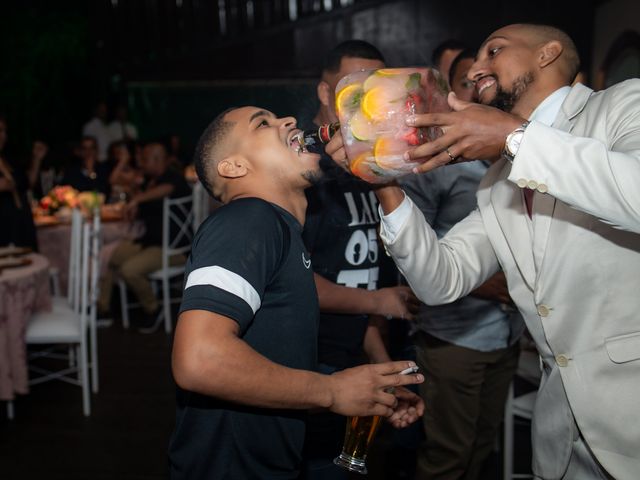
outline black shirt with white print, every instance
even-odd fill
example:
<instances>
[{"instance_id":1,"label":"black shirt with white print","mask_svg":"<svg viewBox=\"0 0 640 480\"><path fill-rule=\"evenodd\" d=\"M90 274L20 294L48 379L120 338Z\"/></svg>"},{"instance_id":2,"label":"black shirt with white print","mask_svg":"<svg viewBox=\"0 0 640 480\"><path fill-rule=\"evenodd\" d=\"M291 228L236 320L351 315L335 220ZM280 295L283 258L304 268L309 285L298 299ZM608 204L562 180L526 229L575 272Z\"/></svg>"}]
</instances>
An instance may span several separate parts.
<instances>
[{"instance_id":1,"label":"black shirt with white print","mask_svg":"<svg viewBox=\"0 0 640 480\"><path fill-rule=\"evenodd\" d=\"M235 320L240 328L239 336L252 348L272 361L290 368L316 370L317 354L318 303L310 260L301 238L302 227L292 215L280 207L256 198L247 198L233 201L217 210L205 221L196 234L185 272L185 288L180 311L205 310L220 314ZM296 478L300 462L305 430L305 412L298 410L274 410L238 405L178 388L176 425L169 449L172 479Z\"/></svg>"},{"instance_id":2,"label":"black shirt with white print","mask_svg":"<svg viewBox=\"0 0 640 480\"><path fill-rule=\"evenodd\" d=\"M343 286L373 290L378 288L380 264L377 236L379 220L377 199L370 184L345 172L325 155L321 162L325 177L321 183L306 190L308 205L303 235L306 246L311 253L314 271L326 279ZM321 365L333 367L329 371L352 367L367 362L363 352L363 341L368 324L368 316L326 313L320 315L318 360Z\"/></svg>"}]
</instances>

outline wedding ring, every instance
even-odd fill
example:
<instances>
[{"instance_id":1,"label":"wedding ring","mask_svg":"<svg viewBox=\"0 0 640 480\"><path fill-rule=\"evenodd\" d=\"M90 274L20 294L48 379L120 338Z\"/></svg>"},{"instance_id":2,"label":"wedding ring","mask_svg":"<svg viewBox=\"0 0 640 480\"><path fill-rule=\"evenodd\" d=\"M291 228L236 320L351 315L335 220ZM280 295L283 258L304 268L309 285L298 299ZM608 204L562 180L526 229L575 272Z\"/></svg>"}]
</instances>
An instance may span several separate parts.
<instances>
[{"instance_id":1,"label":"wedding ring","mask_svg":"<svg viewBox=\"0 0 640 480\"><path fill-rule=\"evenodd\" d=\"M447 147L445 150L445 151L448 155L451 161L454 161L456 157L454 157L451 153Z\"/></svg>"}]
</instances>

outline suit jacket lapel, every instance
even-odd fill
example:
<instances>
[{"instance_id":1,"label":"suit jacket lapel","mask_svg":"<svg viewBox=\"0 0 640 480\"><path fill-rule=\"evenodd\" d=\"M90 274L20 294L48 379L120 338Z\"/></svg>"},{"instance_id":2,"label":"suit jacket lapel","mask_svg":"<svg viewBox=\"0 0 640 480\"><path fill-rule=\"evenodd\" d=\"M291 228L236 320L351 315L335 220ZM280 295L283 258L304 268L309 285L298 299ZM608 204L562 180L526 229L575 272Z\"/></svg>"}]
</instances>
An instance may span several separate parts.
<instances>
[{"instance_id":1,"label":"suit jacket lapel","mask_svg":"<svg viewBox=\"0 0 640 480\"><path fill-rule=\"evenodd\" d=\"M491 203L494 208L495 215L523 278L532 291L535 283L535 268L531 245L532 240L527 223L527 214L520 188L506 180L510 166L506 162L500 179L495 183L491 190Z\"/></svg>"},{"instance_id":2,"label":"suit jacket lapel","mask_svg":"<svg viewBox=\"0 0 640 480\"><path fill-rule=\"evenodd\" d=\"M533 215L535 219L533 244L534 258L538 267L538 277L542 269L550 230L556 205L556 199L548 194L542 194L536 193L533 208ZM570 132L573 128L573 124L572 119L582 111L586 104L592 92L592 90L578 83L571 91L563 103L553 124L552 127L563 131ZM539 259L535 252L540 252Z\"/></svg>"}]
</instances>

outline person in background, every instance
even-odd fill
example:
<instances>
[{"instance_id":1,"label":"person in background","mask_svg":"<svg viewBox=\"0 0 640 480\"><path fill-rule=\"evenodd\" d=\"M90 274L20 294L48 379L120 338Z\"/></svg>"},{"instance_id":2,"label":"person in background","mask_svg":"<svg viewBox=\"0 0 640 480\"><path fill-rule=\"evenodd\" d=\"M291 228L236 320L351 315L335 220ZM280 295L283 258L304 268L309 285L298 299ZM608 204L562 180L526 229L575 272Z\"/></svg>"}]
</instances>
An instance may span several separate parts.
<instances>
[{"instance_id":1,"label":"person in background","mask_svg":"<svg viewBox=\"0 0 640 480\"><path fill-rule=\"evenodd\" d=\"M110 143L121 141L127 142L127 143L135 141L138 139L138 132L136 126L128 121L128 111L126 106L122 104L116 106L114 118L112 122L107 126L109 134Z\"/></svg>"},{"instance_id":2,"label":"person in background","mask_svg":"<svg viewBox=\"0 0 640 480\"><path fill-rule=\"evenodd\" d=\"M424 114L408 118L406 124L418 127L435 126L445 129L441 137L406 152L407 161L422 160L417 172L429 171L451 162L472 159L497 160L484 177L477 193L478 208L439 239L416 207L399 188L391 185L376 190L382 210L381 233L385 246L418 295L426 304L447 304L465 296L502 268L512 298L523 317L540 355L542 375L532 418L533 473L538 478L581 479L636 478L640 467L638 430L640 383L640 321L637 283L640 259L640 79L629 79L597 93L581 84L571 86L581 63L574 43L566 33L549 25L515 24L496 30L483 42L468 75L474 81L481 105L464 102L449 94L450 113ZM336 135L326 148L336 162L344 162L345 154L340 137Z\"/></svg>"},{"instance_id":3,"label":"person in background","mask_svg":"<svg viewBox=\"0 0 640 480\"><path fill-rule=\"evenodd\" d=\"M431 59L433 67L437 69L442 75L445 81L449 82L450 74L449 74L451 65L453 61L461 52L467 48L463 42L455 39L448 39L439 44L433 51Z\"/></svg>"},{"instance_id":4,"label":"person in background","mask_svg":"<svg viewBox=\"0 0 640 480\"><path fill-rule=\"evenodd\" d=\"M37 240L30 204L26 194L29 186L27 177L21 169L7 158L4 152L8 137L8 123L5 115L0 112L0 218L3 226L0 230L0 247L12 244L16 246L27 247L37 251Z\"/></svg>"},{"instance_id":5,"label":"person in background","mask_svg":"<svg viewBox=\"0 0 640 480\"><path fill-rule=\"evenodd\" d=\"M475 51L468 49L463 51L455 57L450 67L448 81L451 89L459 99L469 102L477 102L478 98L474 83L467 76L469 70L475 59Z\"/></svg>"},{"instance_id":6,"label":"person in background","mask_svg":"<svg viewBox=\"0 0 640 480\"><path fill-rule=\"evenodd\" d=\"M109 267L102 277L98 308L100 316L105 316L109 309L114 275L118 275L134 293L142 307L143 315L139 322L139 332L144 333L153 333L161 323L160 306L147 275L162 267L162 250L163 202L166 197L178 198L190 195L191 190L182 175L168 168L167 150L161 142L150 142L143 147L141 165L145 180L140 192L134 194L125 206L125 218L130 220L137 219L144 224L144 234L139 239L122 241L115 249L109 261ZM186 260L181 254L170 257L170 265L182 264ZM172 221L170 233L172 239L176 236L175 225Z\"/></svg>"},{"instance_id":7,"label":"person in background","mask_svg":"<svg viewBox=\"0 0 640 480\"><path fill-rule=\"evenodd\" d=\"M33 143L29 168L27 173L29 189L33 192L37 192L45 194L48 192L42 192L42 187L39 181L41 173L43 162L48 153L49 149L48 145L43 140L35 140Z\"/></svg>"},{"instance_id":8,"label":"person in background","mask_svg":"<svg viewBox=\"0 0 640 480\"><path fill-rule=\"evenodd\" d=\"M363 366L328 375L316 372L318 301L309 255L301 239L306 207L304 191L319 176L318 155L299 152L296 122L292 117L279 118L262 108L244 107L224 111L208 126L197 144L195 160L199 178L209 193L224 204L205 221L197 233L185 273L186 280L173 348L172 369L178 388L176 425L169 448L171 479L296 479L304 440L306 409L326 409L341 415L383 415L400 427L416 420L421 413L419 397L398 387L393 395L387 388L423 382L423 376L397 374L414 363L405 361Z\"/></svg>"},{"instance_id":9,"label":"person in background","mask_svg":"<svg viewBox=\"0 0 640 480\"><path fill-rule=\"evenodd\" d=\"M165 140L169 154L170 165L177 170L183 170L187 165L188 160L183 152L181 139L179 135L174 133L167 135Z\"/></svg>"},{"instance_id":10,"label":"person in background","mask_svg":"<svg viewBox=\"0 0 640 480\"><path fill-rule=\"evenodd\" d=\"M479 480L483 464L493 448L504 413L504 407L509 387L518 363L518 340L524 328L522 319L512 306L504 274L499 271L468 295L450 304L438 306L423 305L416 319L413 338L417 348L417 362L427 381L419 387L425 406L423 423L426 439L417 453L417 478ZM439 239L477 207L476 191L490 164L487 160L454 164L419 175L410 175L399 180L400 186L422 212ZM466 77L476 53L467 50L460 53L451 64L449 82L457 97L466 101L475 101L477 97L474 84Z\"/></svg>"},{"instance_id":11,"label":"person in background","mask_svg":"<svg viewBox=\"0 0 640 480\"><path fill-rule=\"evenodd\" d=\"M98 162L98 147L95 137L84 136L80 141L78 154L79 152L80 157L75 159L74 163L66 167L63 172L59 185L69 185L79 191L96 191L104 194L108 196L110 192L109 177L109 166L107 162Z\"/></svg>"},{"instance_id":12,"label":"person in background","mask_svg":"<svg viewBox=\"0 0 640 480\"><path fill-rule=\"evenodd\" d=\"M108 148L112 141L110 132L106 122L108 114L107 106L105 102L101 101L95 106L93 118L84 125L82 131L82 135L85 137L91 137L96 140L97 148L97 158L98 162L106 162L108 158Z\"/></svg>"},{"instance_id":13,"label":"person in background","mask_svg":"<svg viewBox=\"0 0 640 480\"><path fill-rule=\"evenodd\" d=\"M308 204L303 239L311 257L321 313L318 337L318 358L321 373L331 373L367 362L376 363L390 360L378 326L370 320L372 315L409 320L417 309L417 300L408 287L379 288L381 254L378 250L377 231L377 202L369 184L348 174L334 164L328 156L323 155L319 163L324 175L321 181L306 190ZM336 46L328 53L317 91L320 107L314 120L315 126L339 121L335 110L335 92L338 81L345 75L362 70L384 68L384 58L375 46L360 40L349 40ZM333 464L332 460L339 452L344 435L345 421L343 417L328 412L310 416L307 430L302 478L310 480L347 478L347 471Z\"/></svg>"},{"instance_id":14,"label":"person in background","mask_svg":"<svg viewBox=\"0 0 640 480\"><path fill-rule=\"evenodd\" d=\"M131 142L118 141L111 144L109 150L109 164L113 166L109 179L114 200L119 201L125 200L132 197L140 188L144 180L142 173L136 163L134 158L136 145Z\"/></svg>"}]
</instances>

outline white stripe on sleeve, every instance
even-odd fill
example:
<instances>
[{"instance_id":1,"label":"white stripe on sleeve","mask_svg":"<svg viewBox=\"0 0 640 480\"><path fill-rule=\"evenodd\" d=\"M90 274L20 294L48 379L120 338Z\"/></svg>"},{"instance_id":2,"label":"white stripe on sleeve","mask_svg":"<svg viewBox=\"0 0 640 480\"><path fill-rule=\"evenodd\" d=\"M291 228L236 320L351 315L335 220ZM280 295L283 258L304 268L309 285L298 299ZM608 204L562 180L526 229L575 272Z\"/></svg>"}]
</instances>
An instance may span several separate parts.
<instances>
[{"instance_id":1,"label":"white stripe on sleeve","mask_svg":"<svg viewBox=\"0 0 640 480\"><path fill-rule=\"evenodd\" d=\"M193 286L200 285L210 285L216 287L241 298L249 305L254 314L261 307L261 301L258 293L249 282L239 275L231 271L219 266L209 266L193 270L189 275L186 283L185 290Z\"/></svg>"}]
</instances>

